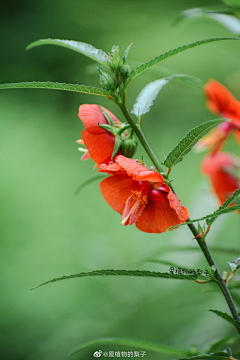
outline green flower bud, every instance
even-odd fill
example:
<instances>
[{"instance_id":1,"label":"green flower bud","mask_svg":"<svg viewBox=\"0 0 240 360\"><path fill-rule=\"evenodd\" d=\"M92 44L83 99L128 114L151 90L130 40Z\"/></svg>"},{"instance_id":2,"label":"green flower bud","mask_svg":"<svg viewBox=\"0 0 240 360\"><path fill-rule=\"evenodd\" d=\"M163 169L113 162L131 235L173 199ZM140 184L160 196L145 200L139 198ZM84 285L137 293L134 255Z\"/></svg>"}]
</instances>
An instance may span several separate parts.
<instances>
[{"instance_id":1,"label":"green flower bud","mask_svg":"<svg viewBox=\"0 0 240 360\"><path fill-rule=\"evenodd\" d=\"M131 138L126 138L128 139L123 140L121 146L122 153L125 157L132 158L135 153L137 149L137 141L135 139Z\"/></svg>"},{"instance_id":2,"label":"green flower bud","mask_svg":"<svg viewBox=\"0 0 240 360\"><path fill-rule=\"evenodd\" d=\"M128 64L124 64L120 67L119 71L122 77L125 78L128 76L131 70L129 65Z\"/></svg>"},{"instance_id":3,"label":"green flower bud","mask_svg":"<svg viewBox=\"0 0 240 360\"><path fill-rule=\"evenodd\" d=\"M103 88L107 90L115 90L117 88L118 84L116 80L112 75L102 71L101 68L98 68L100 75L100 83Z\"/></svg>"}]
</instances>

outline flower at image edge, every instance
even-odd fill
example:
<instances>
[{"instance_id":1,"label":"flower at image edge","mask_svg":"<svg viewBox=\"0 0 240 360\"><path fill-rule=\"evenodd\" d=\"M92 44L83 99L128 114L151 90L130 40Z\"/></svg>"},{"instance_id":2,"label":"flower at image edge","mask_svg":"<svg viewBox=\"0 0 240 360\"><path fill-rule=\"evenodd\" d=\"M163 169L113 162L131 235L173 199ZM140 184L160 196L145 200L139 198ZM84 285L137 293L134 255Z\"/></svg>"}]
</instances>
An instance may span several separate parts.
<instances>
[{"instance_id":1,"label":"flower at image edge","mask_svg":"<svg viewBox=\"0 0 240 360\"><path fill-rule=\"evenodd\" d=\"M240 144L240 102L230 93L228 89L217 81L213 79L204 85L204 90L206 97L206 102L207 106L212 113L216 114L220 117L230 119L222 123L212 130L209 135L204 136L196 145L196 149L203 150L207 148L211 148L211 153L214 154L222 148L224 144L231 132L235 132L234 133L239 144Z\"/></svg>"},{"instance_id":2,"label":"flower at image edge","mask_svg":"<svg viewBox=\"0 0 240 360\"><path fill-rule=\"evenodd\" d=\"M131 225L135 223L137 228L142 231L150 233L160 233L164 232L170 227L185 222L188 218L188 211L181 203L177 197L165 183L162 175L156 171L150 170L145 166L140 164L135 160L119 155L116 158L114 163L108 165L104 164L100 164L99 171L111 174L111 176L103 180L100 184L100 189L103 196L107 203L116 211L122 215L122 225Z\"/></svg>"},{"instance_id":3,"label":"flower at image edge","mask_svg":"<svg viewBox=\"0 0 240 360\"><path fill-rule=\"evenodd\" d=\"M84 160L90 157L98 164L104 163L108 164L110 162L115 140L115 136L106 130L97 125L100 124L109 125L105 117L101 111L98 105L94 105L84 104L79 107L78 115L83 124L85 128L82 132L82 140L87 149L87 154L83 155L82 160ZM107 109L103 108L111 117L113 119L115 126L122 123Z\"/></svg>"},{"instance_id":4,"label":"flower at image edge","mask_svg":"<svg viewBox=\"0 0 240 360\"><path fill-rule=\"evenodd\" d=\"M219 200L222 205L240 186L240 181L234 173L236 169L236 165L240 167L240 160L237 165L236 162L230 154L225 152L220 152L214 155L208 155L204 158L202 162L201 167L203 173L208 176L213 189Z\"/></svg>"}]
</instances>

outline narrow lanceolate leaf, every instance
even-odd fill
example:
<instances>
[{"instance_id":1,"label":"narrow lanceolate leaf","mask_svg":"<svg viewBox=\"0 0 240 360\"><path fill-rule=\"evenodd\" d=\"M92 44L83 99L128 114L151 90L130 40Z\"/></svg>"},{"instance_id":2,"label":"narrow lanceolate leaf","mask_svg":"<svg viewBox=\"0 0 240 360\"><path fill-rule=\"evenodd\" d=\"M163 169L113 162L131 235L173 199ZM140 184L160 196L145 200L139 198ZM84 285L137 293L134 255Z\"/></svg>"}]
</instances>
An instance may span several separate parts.
<instances>
[{"instance_id":1,"label":"narrow lanceolate leaf","mask_svg":"<svg viewBox=\"0 0 240 360\"><path fill-rule=\"evenodd\" d=\"M235 191L233 195L228 198L223 204L223 205L218 208L213 214L217 214L217 216L214 217L206 220L207 225L211 225L215 219L216 219L219 213L219 215L221 215L221 211L227 208L240 194L240 189L239 189Z\"/></svg>"},{"instance_id":2,"label":"narrow lanceolate leaf","mask_svg":"<svg viewBox=\"0 0 240 360\"><path fill-rule=\"evenodd\" d=\"M52 82L46 82L35 81L31 82L26 82L14 83L0 84L0 89L6 89L27 88L47 89L60 90L78 92L103 96L110 96L109 92L103 89L98 88L85 85L71 84Z\"/></svg>"},{"instance_id":3,"label":"narrow lanceolate leaf","mask_svg":"<svg viewBox=\"0 0 240 360\"><path fill-rule=\"evenodd\" d=\"M84 188L91 183L97 180L107 178L105 177L110 176L106 173L97 173L95 174L94 174L87 179L81 183L75 191L75 195L78 195L83 188Z\"/></svg>"},{"instance_id":4,"label":"narrow lanceolate leaf","mask_svg":"<svg viewBox=\"0 0 240 360\"><path fill-rule=\"evenodd\" d=\"M138 96L131 112L132 113L133 113L138 117L140 117L148 112L153 104L153 103L159 92L162 88L165 85L170 81L165 78L163 78L150 83L145 86Z\"/></svg>"},{"instance_id":5,"label":"narrow lanceolate leaf","mask_svg":"<svg viewBox=\"0 0 240 360\"><path fill-rule=\"evenodd\" d=\"M39 40L34 42L27 46L27 50L28 50L34 47L42 45L55 45L68 48L69 49L76 51L90 58L107 67L108 67L109 59L108 55L102 50L101 49L97 49L91 45L86 43L75 41L70 40L50 39L41 39Z\"/></svg>"},{"instance_id":6,"label":"narrow lanceolate leaf","mask_svg":"<svg viewBox=\"0 0 240 360\"><path fill-rule=\"evenodd\" d=\"M184 156L188 153L201 137L204 135L211 129L220 123L227 120L219 119L214 119L216 120L211 120L204 123L196 127L189 132L186 137L183 138L180 142L169 154L163 163L163 165L167 166L170 169L175 165L182 160Z\"/></svg>"},{"instance_id":7,"label":"narrow lanceolate leaf","mask_svg":"<svg viewBox=\"0 0 240 360\"><path fill-rule=\"evenodd\" d=\"M240 340L239 337L240 336L231 336L229 337L225 337L219 340L208 345L207 350L204 351L207 353L214 352L225 348L230 345L232 345L238 340Z\"/></svg>"},{"instance_id":8,"label":"narrow lanceolate leaf","mask_svg":"<svg viewBox=\"0 0 240 360\"><path fill-rule=\"evenodd\" d=\"M236 34L240 34L240 21L236 17L229 15L218 13L211 12L207 12L206 15L211 18L219 22L229 30L234 33Z\"/></svg>"},{"instance_id":9,"label":"narrow lanceolate leaf","mask_svg":"<svg viewBox=\"0 0 240 360\"><path fill-rule=\"evenodd\" d=\"M213 219L219 216L220 215L232 212L238 210L240 210L240 205L237 205L229 207L228 208L217 211L215 213L207 215L201 218L200 218L185 222L181 224L175 225L167 229L167 231L172 230L178 227L200 221L213 218Z\"/></svg>"},{"instance_id":10,"label":"narrow lanceolate leaf","mask_svg":"<svg viewBox=\"0 0 240 360\"><path fill-rule=\"evenodd\" d=\"M226 313L216 310L209 309L211 310L208 310L214 313L222 318L233 325L239 330L240 330L240 321L238 321L234 319Z\"/></svg>"},{"instance_id":11,"label":"narrow lanceolate leaf","mask_svg":"<svg viewBox=\"0 0 240 360\"><path fill-rule=\"evenodd\" d=\"M200 79L190 76L182 74L178 74L170 76L169 76L155 81L148 84L142 89L138 96L131 112L132 113L133 113L138 117L140 117L148 112L153 104L153 103L160 91L169 81L174 79L182 81L189 85L191 85L195 86L199 88L201 86L202 88L202 82Z\"/></svg>"},{"instance_id":12,"label":"narrow lanceolate leaf","mask_svg":"<svg viewBox=\"0 0 240 360\"><path fill-rule=\"evenodd\" d=\"M152 66L169 57L176 54L181 52L203 44L205 44L218 41L227 40L240 40L239 38L231 37L223 37L221 38L214 38L197 41L193 43L187 45L181 46L175 49L166 52L143 64L138 67L131 72L129 78L131 79L143 72Z\"/></svg>"},{"instance_id":13,"label":"narrow lanceolate leaf","mask_svg":"<svg viewBox=\"0 0 240 360\"><path fill-rule=\"evenodd\" d=\"M228 360L232 359L228 353L226 352L215 352L217 353L213 353L207 354L194 356L178 359L181 360Z\"/></svg>"},{"instance_id":14,"label":"narrow lanceolate leaf","mask_svg":"<svg viewBox=\"0 0 240 360\"><path fill-rule=\"evenodd\" d=\"M153 343L147 341L143 341L135 339L119 338L111 338L105 337L107 338L98 338L94 340L86 342L80 345L74 349L69 353L69 356L73 355L86 348L99 345L116 345L134 347L138 348L152 351L163 354L177 356L187 356L189 352L181 350Z\"/></svg>"},{"instance_id":15,"label":"narrow lanceolate leaf","mask_svg":"<svg viewBox=\"0 0 240 360\"><path fill-rule=\"evenodd\" d=\"M174 279L189 280L196 280L198 276L196 275L188 275L176 274L157 272L142 270L120 270L108 269L104 269L102 270L97 270L89 272L83 272L76 274L63 276L61 277L52 279L34 287L30 289L32 290L35 289L39 287L47 284L50 283L67 279L77 278L81 277L94 276L134 276L149 277Z\"/></svg>"}]
</instances>

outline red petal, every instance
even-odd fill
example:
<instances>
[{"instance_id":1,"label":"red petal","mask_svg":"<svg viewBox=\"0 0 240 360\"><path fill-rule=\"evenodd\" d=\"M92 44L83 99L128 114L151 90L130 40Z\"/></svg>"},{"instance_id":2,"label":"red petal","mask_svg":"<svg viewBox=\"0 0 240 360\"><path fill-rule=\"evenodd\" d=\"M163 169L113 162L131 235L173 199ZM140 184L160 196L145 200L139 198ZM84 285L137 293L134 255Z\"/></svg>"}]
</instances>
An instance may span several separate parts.
<instances>
[{"instance_id":1,"label":"red petal","mask_svg":"<svg viewBox=\"0 0 240 360\"><path fill-rule=\"evenodd\" d=\"M116 163L111 163L111 161L108 165L104 163L100 164L98 171L116 175L121 174L126 174L125 170L121 168L121 166Z\"/></svg>"},{"instance_id":2,"label":"red petal","mask_svg":"<svg viewBox=\"0 0 240 360\"><path fill-rule=\"evenodd\" d=\"M114 140L115 140L113 135L107 132L98 135L94 135L90 133L86 130L82 130L82 138L86 147L87 147L92 159L97 163L99 164L103 163L107 163L108 164L111 159L111 155L113 150L114 144Z\"/></svg>"},{"instance_id":3,"label":"red petal","mask_svg":"<svg viewBox=\"0 0 240 360\"><path fill-rule=\"evenodd\" d=\"M233 160L230 154L226 153L218 153L213 156L209 156L205 157L202 163L202 169L203 173L209 175L211 182L211 184L215 192L219 199L221 204L226 201L227 198L232 195L234 191L238 189L240 184L236 178L232 175L228 173L224 170L224 166L234 166Z\"/></svg>"},{"instance_id":4,"label":"red petal","mask_svg":"<svg viewBox=\"0 0 240 360\"><path fill-rule=\"evenodd\" d=\"M138 190L139 186L138 182L134 181L129 176L125 174L125 175L112 176L105 179L100 183L100 189L103 196L107 203L116 211L122 214L125 206L126 201L133 191Z\"/></svg>"},{"instance_id":5,"label":"red petal","mask_svg":"<svg viewBox=\"0 0 240 360\"><path fill-rule=\"evenodd\" d=\"M167 192L157 191L157 199L153 191L148 198L148 203L142 214L139 219L136 223L137 228L142 231L150 233L161 233L166 231L170 227L179 224L181 222L175 210L170 206ZM187 208L182 207L186 213L185 218L188 219L187 212Z\"/></svg>"},{"instance_id":6,"label":"red petal","mask_svg":"<svg viewBox=\"0 0 240 360\"><path fill-rule=\"evenodd\" d=\"M84 126L89 133L96 135L105 133L108 132L97 125L99 124L108 124L108 123L100 109L98 105L94 105L84 104L79 107L79 111L78 115ZM103 108L112 118L115 124L116 123L120 123L120 121L116 118L117 117L108 110L103 107Z\"/></svg>"},{"instance_id":7,"label":"red petal","mask_svg":"<svg viewBox=\"0 0 240 360\"><path fill-rule=\"evenodd\" d=\"M188 214L188 210L183 206L182 205L177 196L170 190L170 191L167 196L167 199L168 197L170 207L175 210L176 214L177 214L181 224L186 221L187 221L189 215Z\"/></svg>"},{"instance_id":8,"label":"red petal","mask_svg":"<svg viewBox=\"0 0 240 360\"><path fill-rule=\"evenodd\" d=\"M123 168L126 170L127 174L133 178L134 180L156 182L164 182L164 180L163 176L159 173L155 171L150 170L145 166L141 164L139 164L136 160L127 158L122 155L118 155L120 156L117 156L115 161Z\"/></svg>"},{"instance_id":9,"label":"red petal","mask_svg":"<svg viewBox=\"0 0 240 360\"><path fill-rule=\"evenodd\" d=\"M219 114L223 117L229 118L236 121L236 127L240 122L240 102L234 98L234 96L229 92L227 88L215 80L210 80L204 87L205 92L207 97L207 103L211 111L215 113Z\"/></svg>"}]
</instances>

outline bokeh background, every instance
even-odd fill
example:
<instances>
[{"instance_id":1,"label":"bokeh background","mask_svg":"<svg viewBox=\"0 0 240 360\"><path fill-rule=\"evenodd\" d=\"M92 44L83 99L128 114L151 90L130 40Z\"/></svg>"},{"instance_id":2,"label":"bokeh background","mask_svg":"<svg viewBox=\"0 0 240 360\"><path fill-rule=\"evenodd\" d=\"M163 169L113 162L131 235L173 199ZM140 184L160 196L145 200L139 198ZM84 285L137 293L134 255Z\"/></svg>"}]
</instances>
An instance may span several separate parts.
<instances>
[{"instance_id":1,"label":"bokeh background","mask_svg":"<svg viewBox=\"0 0 240 360\"><path fill-rule=\"evenodd\" d=\"M176 251L176 247L197 245L186 227L160 235L142 233L133 226L126 227L120 226L120 216L107 205L100 194L98 182L92 183L77 196L73 195L80 183L94 173L92 160L82 162L76 141L80 138L83 127L77 116L79 104L98 102L108 108L123 120L121 113L115 104L102 97L52 90L18 89L0 91L0 117L2 125L1 156L3 175L2 185L1 296L1 338L0 359L5 360L62 360L73 347L98 337L126 337L150 341L184 350L197 347L202 351L208 344L226 336L236 335L235 329L206 310L211 308L229 312L222 295L211 288L194 283L163 279L116 277L83 278L54 283L30 292L30 288L53 277L106 268L168 271L169 266L144 260L157 258L167 261L174 261L183 267L204 268L207 264L199 251ZM85 84L99 86L97 71L91 60L75 52L59 47L47 46L25 51L29 43L42 38L72 39L89 43L108 52L113 45L119 45L122 52L133 42L128 61L145 62L170 49L202 39L234 35L218 23L203 19L172 26L179 11L194 7L215 4L213 0L147 0L72 0L68 1L46 0L2 0L0 17L1 29L0 83L38 80ZM150 112L144 117L142 126L147 138L161 161L190 129L204 121L215 118L206 108L202 91L173 81L162 90ZM195 76L206 82L213 77L225 85L240 100L240 70L239 66L240 44L236 41L225 41L200 46L167 59L161 65L177 73ZM171 171L175 187L180 199L188 209L192 218L202 216L214 210L218 205L209 188L208 181L199 173L199 165L203 155L192 152ZM237 214L230 214L215 222L209 238L209 246L239 248L239 218ZM146 72L132 81L127 91L127 103L130 109L141 89L149 82L161 77L156 66L153 71ZM100 350L141 350L122 346L95 346L77 353L72 359L87 360L93 358L93 351ZM240 253L213 252L221 271L227 269L227 261L233 261ZM170 360L175 357L147 351L146 359ZM239 155L239 150L231 140L226 149ZM148 164L148 160L140 145L136 157L144 156ZM232 346L235 356L239 355L239 342Z\"/></svg>"}]
</instances>

